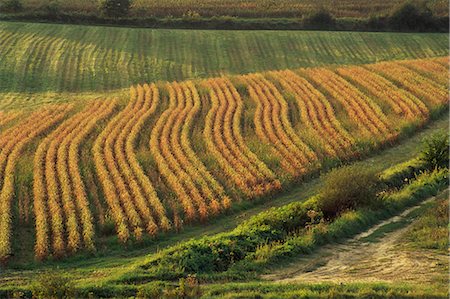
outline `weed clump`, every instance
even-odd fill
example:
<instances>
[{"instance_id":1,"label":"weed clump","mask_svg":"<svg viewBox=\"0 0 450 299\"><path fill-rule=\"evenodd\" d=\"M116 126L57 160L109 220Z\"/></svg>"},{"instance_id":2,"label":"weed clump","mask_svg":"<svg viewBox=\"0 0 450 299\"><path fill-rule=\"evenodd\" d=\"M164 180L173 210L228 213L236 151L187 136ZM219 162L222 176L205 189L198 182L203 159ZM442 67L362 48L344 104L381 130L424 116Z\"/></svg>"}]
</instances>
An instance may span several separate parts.
<instances>
[{"instance_id":1,"label":"weed clump","mask_svg":"<svg viewBox=\"0 0 450 299\"><path fill-rule=\"evenodd\" d=\"M33 298L42 299L51 299L72 298L76 298L76 292L73 283L70 279L65 276L55 273L50 273L50 272L40 276L40 277L32 286L32 290Z\"/></svg>"}]
</instances>

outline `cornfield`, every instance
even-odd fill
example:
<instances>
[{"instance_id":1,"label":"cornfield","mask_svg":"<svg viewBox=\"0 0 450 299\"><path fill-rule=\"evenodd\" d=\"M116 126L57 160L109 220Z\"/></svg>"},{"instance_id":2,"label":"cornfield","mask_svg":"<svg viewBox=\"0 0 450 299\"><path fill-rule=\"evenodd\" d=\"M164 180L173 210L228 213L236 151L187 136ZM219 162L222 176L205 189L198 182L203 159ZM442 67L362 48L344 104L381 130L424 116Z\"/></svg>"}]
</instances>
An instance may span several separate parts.
<instances>
[{"instance_id":1,"label":"cornfield","mask_svg":"<svg viewBox=\"0 0 450 299\"><path fill-rule=\"evenodd\" d=\"M32 190L27 190L33 202L36 259L59 258L81 251L95 252L97 240L107 237L101 229L110 218L117 238L122 243L138 242L147 238L157 239L158 234L179 229L187 223L204 222L225 211L239 201L266 198L324 166L325 160L344 161L364 154L364 144L372 144L371 150L395 140L405 127L424 125L432 113L448 105L448 57L431 59L386 62L355 66L285 70L191 81L136 85L130 87L130 99L94 100L77 109L73 104L52 105L30 113L0 112L0 259L8 261L13 249L16 214L14 207L17 199L16 166L24 152L34 156Z\"/></svg>"}]
</instances>

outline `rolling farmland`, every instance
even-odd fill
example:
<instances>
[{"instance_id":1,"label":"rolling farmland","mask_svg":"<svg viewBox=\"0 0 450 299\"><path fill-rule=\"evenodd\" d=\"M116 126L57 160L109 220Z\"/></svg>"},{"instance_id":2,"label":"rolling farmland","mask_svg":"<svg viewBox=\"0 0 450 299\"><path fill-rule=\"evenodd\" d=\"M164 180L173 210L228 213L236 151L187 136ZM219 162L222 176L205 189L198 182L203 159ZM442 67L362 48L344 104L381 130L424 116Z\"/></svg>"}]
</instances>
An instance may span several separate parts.
<instances>
[{"instance_id":1,"label":"rolling farmland","mask_svg":"<svg viewBox=\"0 0 450 299\"><path fill-rule=\"evenodd\" d=\"M148 82L196 79L236 74L305 67L370 63L395 59L407 59L433 57L448 55L448 34L381 33L333 32L283 31L222 31L158 30L104 27L0 22L0 106L1 110L37 106L44 103L68 101L72 99L103 97L105 92L122 93L132 85Z\"/></svg>"},{"instance_id":2,"label":"rolling farmland","mask_svg":"<svg viewBox=\"0 0 450 299\"><path fill-rule=\"evenodd\" d=\"M26 116L20 116L15 112L0 112L0 197L3 214L0 220L0 259L8 261L17 245L12 235L26 231L16 224L20 220L35 228L32 232L36 259L62 258L80 251L94 251L101 239L108 238L105 227L112 222L114 234L120 243L128 244L154 238L168 231L179 231L193 223L205 223L241 203L262 198L267 199L327 165L356 158L394 141L408 129L422 126L434 114L448 105L448 57L363 64L365 55L358 51L359 65L305 68L213 77L207 79L164 82L132 85L127 99L98 99L78 105L68 104L44 106ZM16 167L25 149L34 160L31 176L31 187L15 185ZM32 217L25 219L16 211L17 200L14 189L19 189L32 199ZM67 81L82 90L84 81L75 76ZM72 61L66 61L67 65L78 65ZM124 84L117 78L117 87Z\"/></svg>"},{"instance_id":3,"label":"rolling farmland","mask_svg":"<svg viewBox=\"0 0 450 299\"><path fill-rule=\"evenodd\" d=\"M175 0L0 0L0 298L183 298L448 298L448 239L450 59L448 25L449 2L440 0Z\"/></svg>"}]
</instances>

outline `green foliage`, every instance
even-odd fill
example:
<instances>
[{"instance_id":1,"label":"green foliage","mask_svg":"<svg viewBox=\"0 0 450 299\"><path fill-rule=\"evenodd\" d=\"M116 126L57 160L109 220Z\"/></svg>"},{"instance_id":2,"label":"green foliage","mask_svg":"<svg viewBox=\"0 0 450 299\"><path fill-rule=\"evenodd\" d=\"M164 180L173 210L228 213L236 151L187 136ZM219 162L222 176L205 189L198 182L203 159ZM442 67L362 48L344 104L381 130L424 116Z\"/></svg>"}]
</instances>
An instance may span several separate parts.
<instances>
[{"instance_id":1,"label":"green foliage","mask_svg":"<svg viewBox=\"0 0 450 299\"><path fill-rule=\"evenodd\" d=\"M13 13L20 12L22 9L23 11L23 6L21 0L3 0L1 1L0 2L0 12Z\"/></svg>"},{"instance_id":2,"label":"green foliage","mask_svg":"<svg viewBox=\"0 0 450 299\"><path fill-rule=\"evenodd\" d=\"M436 23L432 11L424 4L419 6L414 4L411 2L406 2L406 3L395 9L394 10L389 17L389 24L391 28L399 30L416 31L424 31L429 30L437 26L434 24Z\"/></svg>"},{"instance_id":3,"label":"green foliage","mask_svg":"<svg viewBox=\"0 0 450 299\"><path fill-rule=\"evenodd\" d=\"M380 180L388 186L391 187L398 187L412 179L418 174L424 171L441 167L448 167L449 159L449 139L447 134L442 130L423 140L423 148L419 156L415 158L400 164L398 164L387 169L380 175Z\"/></svg>"},{"instance_id":4,"label":"green foliage","mask_svg":"<svg viewBox=\"0 0 450 299\"><path fill-rule=\"evenodd\" d=\"M103 225L100 225L100 230L101 235L106 236L112 236L116 234L116 230L115 223L111 215L107 214L106 213Z\"/></svg>"},{"instance_id":5,"label":"green foliage","mask_svg":"<svg viewBox=\"0 0 450 299\"><path fill-rule=\"evenodd\" d=\"M313 29L332 29L335 25L336 21L333 15L328 11L324 9L322 9L304 18L303 22L306 28Z\"/></svg>"},{"instance_id":6,"label":"green foliage","mask_svg":"<svg viewBox=\"0 0 450 299\"><path fill-rule=\"evenodd\" d=\"M32 286L32 293L34 298L41 299L55 299L72 298L76 297L75 288L71 280L64 276L59 273L53 273L49 272L40 276L40 277Z\"/></svg>"},{"instance_id":7,"label":"green foliage","mask_svg":"<svg viewBox=\"0 0 450 299\"><path fill-rule=\"evenodd\" d=\"M442 131L432 135L424 140L423 149L419 158L426 163L429 168L437 168L448 167L449 163L449 151L450 145L449 140L449 136L447 132Z\"/></svg>"},{"instance_id":8,"label":"green foliage","mask_svg":"<svg viewBox=\"0 0 450 299\"><path fill-rule=\"evenodd\" d=\"M326 175L324 179L324 185L320 193L320 197L318 203L320 209L326 218L334 218L345 211L373 204L376 200L376 195L378 187L378 180L376 172L365 167L351 166L345 166L347 167L338 168L333 170Z\"/></svg>"},{"instance_id":9,"label":"green foliage","mask_svg":"<svg viewBox=\"0 0 450 299\"><path fill-rule=\"evenodd\" d=\"M104 15L108 17L119 18L126 17L128 14L130 10L132 4L132 0L100 0L99 6L101 11Z\"/></svg>"}]
</instances>

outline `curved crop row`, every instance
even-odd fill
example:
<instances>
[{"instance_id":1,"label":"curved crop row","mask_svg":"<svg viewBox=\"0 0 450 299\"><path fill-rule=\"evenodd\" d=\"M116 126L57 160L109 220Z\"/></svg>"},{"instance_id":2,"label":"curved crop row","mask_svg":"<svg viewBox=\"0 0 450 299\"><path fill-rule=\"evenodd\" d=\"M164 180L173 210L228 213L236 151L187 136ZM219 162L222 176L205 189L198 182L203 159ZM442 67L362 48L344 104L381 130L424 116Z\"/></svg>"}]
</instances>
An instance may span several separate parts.
<instances>
[{"instance_id":1,"label":"curved crop row","mask_svg":"<svg viewBox=\"0 0 450 299\"><path fill-rule=\"evenodd\" d=\"M175 83L166 85L169 92L169 106L161 115L152 131L150 141L150 148L160 172L165 178L176 194L183 208L187 220L191 221L198 217L202 220L206 219L209 215L218 213L221 209L229 207L230 201L224 194L222 186L215 180L195 154L190 143L190 133L193 122L200 109L200 99L195 87L192 82L180 83Z\"/></svg>"},{"instance_id":2,"label":"curved crop row","mask_svg":"<svg viewBox=\"0 0 450 299\"><path fill-rule=\"evenodd\" d=\"M14 111L6 112L0 111L0 127L5 125L17 118L18 118L18 116L22 114L22 113L18 111Z\"/></svg>"},{"instance_id":3,"label":"curved crop row","mask_svg":"<svg viewBox=\"0 0 450 299\"><path fill-rule=\"evenodd\" d=\"M138 99L145 101L145 104L136 115L137 115L136 121L131 128L130 133L126 138L125 151L130 166L138 183L140 188L134 188L135 192L140 189L142 197L143 195L149 203L154 212L154 216L157 221L159 228L165 231L169 230L171 226L165 209L158 197L156 192L149 178L145 174L136 157L134 149L134 144L137 139L139 133L143 127L146 120L155 112L160 99L158 88L154 84L148 85L146 84L142 86L138 85L135 90L131 89L132 97L134 93Z\"/></svg>"},{"instance_id":4,"label":"curved crop row","mask_svg":"<svg viewBox=\"0 0 450 299\"><path fill-rule=\"evenodd\" d=\"M115 118L110 121L105 129L97 139L94 145L94 158L98 174L104 190L106 200L112 212L113 217L116 223L116 227L120 240L124 242L130 238L130 229L137 240L141 239L144 231L153 236L157 234L159 229L168 230L170 226L165 209L162 205L149 179L144 173L136 157L134 149L134 144L143 125L150 115L154 113L159 102L159 96L158 91L154 85L150 86L131 87L131 98L129 103Z\"/></svg>"},{"instance_id":5,"label":"curved crop row","mask_svg":"<svg viewBox=\"0 0 450 299\"><path fill-rule=\"evenodd\" d=\"M5 131L0 137L0 230L0 259L7 259L11 252L12 213L11 209L14 196L14 178L15 168L18 160L24 147L31 142L38 136L63 119L63 118L72 107L69 105L60 105L58 106L51 106L33 113L23 122Z\"/></svg>"},{"instance_id":6,"label":"curved crop row","mask_svg":"<svg viewBox=\"0 0 450 299\"><path fill-rule=\"evenodd\" d=\"M438 64L444 66L448 71L448 69L450 65L450 56L443 56L445 57L441 57L433 58L432 61ZM419 61L421 60L417 60L415 61Z\"/></svg>"},{"instance_id":7,"label":"curved crop row","mask_svg":"<svg viewBox=\"0 0 450 299\"><path fill-rule=\"evenodd\" d=\"M357 124L366 138L376 138L382 140L388 140L394 137L385 115L383 113L379 107L369 98L354 86L335 73L330 70L322 68L304 70L306 71L304 72L317 84L327 91L332 97L343 105L352 121Z\"/></svg>"},{"instance_id":8,"label":"curved crop row","mask_svg":"<svg viewBox=\"0 0 450 299\"><path fill-rule=\"evenodd\" d=\"M342 126L337 119L333 108L323 94L315 88L305 79L288 70L287 71L271 72L270 74L279 81L284 88L294 95L299 107L302 124L312 129L316 136L322 143L328 155L344 157L350 155L354 140L350 135Z\"/></svg>"},{"instance_id":9,"label":"curved crop row","mask_svg":"<svg viewBox=\"0 0 450 299\"><path fill-rule=\"evenodd\" d=\"M363 87L379 99L388 103L392 108L396 114L404 117L409 120L420 119L424 121L428 117L429 113L428 109L423 102L406 90L400 88L385 78L362 67L357 66L353 67L341 68L337 69L337 73L355 82Z\"/></svg>"},{"instance_id":10,"label":"curved crop row","mask_svg":"<svg viewBox=\"0 0 450 299\"><path fill-rule=\"evenodd\" d=\"M272 144L277 155L282 158L281 162L284 169L295 176L299 176L305 173L313 164L317 163L317 156L295 133L289 120L288 115L288 107L286 102L275 86L261 75L257 74L253 74L240 77L248 84L248 89L250 96L257 105L254 121L255 121L256 132L259 138L264 142Z\"/></svg>"},{"instance_id":11,"label":"curved crop row","mask_svg":"<svg viewBox=\"0 0 450 299\"><path fill-rule=\"evenodd\" d=\"M448 89L430 79L424 77L408 68L396 63L390 63L379 63L365 66L370 70L378 73L392 81L396 82L404 88L422 99L427 101L430 105L437 105L449 102L448 101Z\"/></svg>"},{"instance_id":12,"label":"curved crop row","mask_svg":"<svg viewBox=\"0 0 450 299\"><path fill-rule=\"evenodd\" d=\"M81 142L91 133L97 122L111 114L116 104L114 101L96 101L86 109L67 120L41 142L36 152L34 163L34 206L36 217L36 239L35 250L37 259L42 259L51 253L58 257L68 253L73 253L83 247L94 251L94 226L84 184L80 174L78 153Z\"/></svg>"},{"instance_id":13,"label":"curved crop row","mask_svg":"<svg viewBox=\"0 0 450 299\"><path fill-rule=\"evenodd\" d=\"M246 146L240 130L240 126L243 109L243 102L238 92L228 79L222 78L208 80L205 84L210 90L210 100L212 105L206 117L205 122L204 137L208 149L216 159L218 163L229 179L237 185L247 196L252 197L259 196L271 191L281 188L280 182L275 177L274 173Z\"/></svg>"},{"instance_id":14,"label":"curved crop row","mask_svg":"<svg viewBox=\"0 0 450 299\"><path fill-rule=\"evenodd\" d=\"M409 68L419 73L423 73L427 74L435 80L444 86L448 86L449 82L449 73L448 66L449 65L445 66L434 60L414 60L410 61L403 61L398 63Z\"/></svg>"}]
</instances>

